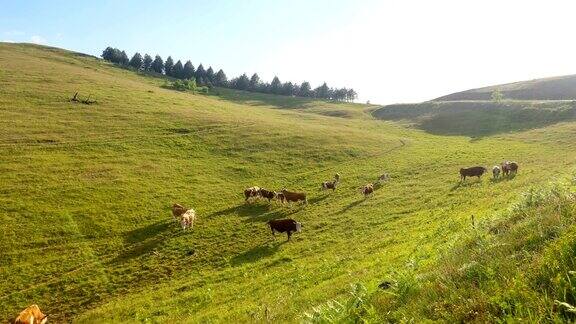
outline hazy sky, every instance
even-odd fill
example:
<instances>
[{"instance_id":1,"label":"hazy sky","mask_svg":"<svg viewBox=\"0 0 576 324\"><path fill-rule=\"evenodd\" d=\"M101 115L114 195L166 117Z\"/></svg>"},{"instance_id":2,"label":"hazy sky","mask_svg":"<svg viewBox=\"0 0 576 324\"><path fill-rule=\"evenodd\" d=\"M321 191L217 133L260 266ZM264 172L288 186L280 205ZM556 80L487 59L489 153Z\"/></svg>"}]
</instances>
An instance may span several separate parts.
<instances>
[{"instance_id":1,"label":"hazy sky","mask_svg":"<svg viewBox=\"0 0 576 324\"><path fill-rule=\"evenodd\" d=\"M192 61L195 66L201 63L224 69L229 78L245 72L250 75L255 72L268 81L276 74L283 81L310 81L314 87L325 80L331 86L356 88L362 100L380 104L424 101L449 93L475 87L542 77L576 73L576 1L515 1L511 0L455 1L400 0L396 1L304 0L280 1L261 0L247 1L192 1L188 0L156 1L20 1L0 0L0 41L29 42L45 44L97 55L108 45L125 49L130 56L136 51Z\"/></svg>"}]
</instances>

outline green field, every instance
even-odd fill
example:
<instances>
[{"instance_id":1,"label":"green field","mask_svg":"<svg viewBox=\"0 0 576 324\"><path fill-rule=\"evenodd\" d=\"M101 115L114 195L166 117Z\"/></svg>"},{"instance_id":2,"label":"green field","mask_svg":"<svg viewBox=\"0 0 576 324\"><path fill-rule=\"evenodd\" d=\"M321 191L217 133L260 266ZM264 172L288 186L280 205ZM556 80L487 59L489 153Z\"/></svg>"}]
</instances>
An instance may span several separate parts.
<instances>
[{"instance_id":1,"label":"green field","mask_svg":"<svg viewBox=\"0 0 576 324\"><path fill-rule=\"evenodd\" d=\"M510 208L528 189L570 179L574 170L576 125L569 117L510 130L505 122L473 137L463 131L445 132L414 126L401 118L375 118L378 107L212 89L210 96L162 89L163 79L118 68L95 58L48 47L0 43L0 228L0 319L9 319L29 304L37 303L54 322L166 322L170 321L201 322L304 321L316 315L320 322L328 301L347 301L352 287L366 289L363 313L353 315L375 321L474 320L440 312L432 315L412 303L386 296L416 296L416 289L401 293L401 284L384 293L377 287L383 280L401 282L404 275L437 268L470 236L472 214L477 225L507 219ZM244 204L243 189L255 185L277 190L285 188L308 192L308 206L283 206L278 203ZM464 166L497 164L506 158L521 163L518 176L491 182L490 176L460 184L458 170ZM282 234L273 239L265 221L288 217L301 221L305 227L288 242ZM170 205L176 202L195 208L198 218L193 230L184 232L172 219ZM392 177L369 198L363 199L357 188L376 179L384 171ZM341 186L333 193L320 192L320 184L338 172L343 176ZM68 101L76 91L95 100L97 104L85 105ZM477 316L481 321L499 316L497 307ZM566 319L559 311L549 317ZM478 125L474 120L461 117L470 125Z\"/></svg>"}]
</instances>

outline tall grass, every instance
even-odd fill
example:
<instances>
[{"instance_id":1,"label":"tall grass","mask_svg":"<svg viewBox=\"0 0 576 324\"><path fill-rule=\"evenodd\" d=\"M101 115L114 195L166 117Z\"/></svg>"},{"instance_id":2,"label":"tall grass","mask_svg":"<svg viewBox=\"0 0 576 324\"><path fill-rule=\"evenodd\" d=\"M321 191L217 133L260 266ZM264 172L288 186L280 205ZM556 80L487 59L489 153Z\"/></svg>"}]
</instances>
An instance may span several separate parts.
<instances>
[{"instance_id":1,"label":"tall grass","mask_svg":"<svg viewBox=\"0 0 576 324\"><path fill-rule=\"evenodd\" d=\"M576 302L576 289L574 285L576 264L576 202L573 183L557 183L550 186L532 189L523 194L520 199L509 208L505 215L499 215L462 235L455 247L441 256L437 262L419 271L408 269L394 279L398 282L388 291L374 293L371 299L379 314L392 321L408 321L439 320L452 322L465 321L496 321L503 320L539 322L544 321L572 321L576 319L573 306Z\"/></svg>"}]
</instances>

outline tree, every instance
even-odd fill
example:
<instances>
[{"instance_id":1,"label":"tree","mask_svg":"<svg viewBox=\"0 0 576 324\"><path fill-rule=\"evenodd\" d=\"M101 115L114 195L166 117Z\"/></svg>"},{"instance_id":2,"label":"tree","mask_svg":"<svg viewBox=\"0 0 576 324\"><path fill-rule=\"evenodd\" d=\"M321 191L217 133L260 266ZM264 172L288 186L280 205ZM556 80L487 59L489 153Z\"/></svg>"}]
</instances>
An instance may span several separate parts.
<instances>
[{"instance_id":1,"label":"tree","mask_svg":"<svg viewBox=\"0 0 576 324\"><path fill-rule=\"evenodd\" d=\"M176 64L174 66L172 70L173 77L180 79L185 79L184 74L184 69L182 64L180 60L178 60Z\"/></svg>"},{"instance_id":2,"label":"tree","mask_svg":"<svg viewBox=\"0 0 576 324\"><path fill-rule=\"evenodd\" d=\"M300 88L298 92L299 94L299 96L306 97L312 97L313 93L312 92L310 83L305 81L300 86Z\"/></svg>"},{"instance_id":3,"label":"tree","mask_svg":"<svg viewBox=\"0 0 576 324\"><path fill-rule=\"evenodd\" d=\"M348 101L353 101L357 99L357 94L355 90L353 89L347 89L347 93L346 98ZM369 100L368 103L369 105Z\"/></svg>"},{"instance_id":4,"label":"tree","mask_svg":"<svg viewBox=\"0 0 576 324\"><path fill-rule=\"evenodd\" d=\"M248 90L250 83L250 81L245 73L243 74L235 80L234 85L235 89L242 90Z\"/></svg>"},{"instance_id":5,"label":"tree","mask_svg":"<svg viewBox=\"0 0 576 324\"><path fill-rule=\"evenodd\" d=\"M149 54L145 54L143 61L143 68L145 71L149 71L151 70L151 66L153 61L150 55Z\"/></svg>"},{"instance_id":6,"label":"tree","mask_svg":"<svg viewBox=\"0 0 576 324\"><path fill-rule=\"evenodd\" d=\"M281 93L282 95L291 96L294 94L294 90L295 88L292 82L287 82L282 85Z\"/></svg>"},{"instance_id":7,"label":"tree","mask_svg":"<svg viewBox=\"0 0 576 324\"><path fill-rule=\"evenodd\" d=\"M125 51L122 51L121 54L120 58L120 62L117 62L121 64L121 65L128 66L128 65L130 61Z\"/></svg>"},{"instance_id":8,"label":"tree","mask_svg":"<svg viewBox=\"0 0 576 324\"><path fill-rule=\"evenodd\" d=\"M174 77L172 69L173 69L174 65L173 59L172 59L170 55L166 60L164 64L164 71L166 75Z\"/></svg>"},{"instance_id":9,"label":"tree","mask_svg":"<svg viewBox=\"0 0 576 324\"><path fill-rule=\"evenodd\" d=\"M214 83L216 86L220 86L222 87L227 85L228 81L226 76L223 70L221 69L216 73Z\"/></svg>"},{"instance_id":10,"label":"tree","mask_svg":"<svg viewBox=\"0 0 576 324\"><path fill-rule=\"evenodd\" d=\"M249 84L249 90L252 91L258 91L258 90L260 83L260 79L257 73L254 73L250 79Z\"/></svg>"},{"instance_id":11,"label":"tree","mask_svg":"<svg viewBox=\"0 0 576 324\"><path fill-rule=\"evenodd\" d=\"M103 52L101 56L104 60L112 62L113 61L114 53L114 49L111 47L107 47Z\"/></svg>"},{"instance_id":12,"label":"tree","mask_svg":"<svg viewBox=\"0 0 576 324\"><path fill-rule=\"evenodd\" d=\"M319 98L328 99L329 97L329 92L330 90L325 82L320 86L318 87L314 90L315 97Z\"/></svg>"},{"instance_id":13,"label":"tree","mask_svg":"<svg viewBox=\"0 0 576 324\"><path fill-rule=\"evenodd\" d=\"M210 66L206 72L205 79L206 82L213 83L214 81L214 72L211 66Z\"/></svg>"},{"instance_id":14,"label":"tree","mask_svg":"<svg viewBox=\"0 0 576 324\"><path fill-rule=\"evenodd\" d=\"M202 64L200 64L197 69L195 75L196 78L199 85L203 85L204 78L206 73ZM200 80L201 79L203 80Z\"/></svg>"},{"instance_id":15,"label":"tree","mask_svg":"<svg viewBox=\"0 0 576 324\"><path fill-rule=\"evenodd\" d=\"M188 60L185 64L183 70L183 77L186 79L192 79L194 76L195 71L194 67L191 62L191 61Z\"/></svg>"},{"instance_id":16,"label":"tree","mask_svg":"<svg viewBox=\"0 0 576 324\"><path fill-rule=\"evenodd\" d=\"M270 92L274 94L280 94L281 92L282 85L278 77L276 76L275 76L272 81L270 85Z\"/></svg>"},{"instance_id":17,"label":"tree","mask_svg":"<svg viewBox=\"0 0 576 324\"><path fill-rule=\"evenodd\" d=\"M143 65L143 61L142 57L140 53L136 52L133 56L129 63L130 66L136 69L141 69Z\"/></svg>"},{"instance_id":18,"label":"tree","mask_svg":"<svg viewBox=\"0 0 576 324\"><path fill-rule=\"evenodd\" d=\"M162 59L159 55L156 55L151 67L154 72L162 74L161 73L163 72L164 64L163 60Z\"/></svg>"}]
</instances>

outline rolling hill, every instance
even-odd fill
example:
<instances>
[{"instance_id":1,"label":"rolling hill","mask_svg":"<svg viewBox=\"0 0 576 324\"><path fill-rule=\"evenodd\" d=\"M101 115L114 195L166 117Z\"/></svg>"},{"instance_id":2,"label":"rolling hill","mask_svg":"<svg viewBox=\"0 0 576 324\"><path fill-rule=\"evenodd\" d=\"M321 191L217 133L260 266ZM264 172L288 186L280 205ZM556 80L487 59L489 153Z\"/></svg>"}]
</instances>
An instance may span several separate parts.
<instances>
[{"instance_id":1,"label":"rolling hill","mask_svg":"<svg viewBox=\"0 0 576 324\"><path fill-rule=\"evenodd\" d=\"M491 100L492 93L497 90L501 92L506 99L521 100L576 100L576 75L562 76L538 79L491 86L468 90L447 95L435 99L432 101L474 101Z\"/></svg>"},{"instance_id":2,"label":"rolling hill","mask_svg":"<svg viewBox=\"0 0 576 324\"><path fill-rule=\"evenodd\" d=\"M505 124L474 139L462 131L442 133L440 122L430 130L407 127L405 115L379 118L379 107L213 89L208 96L162 88L165 79L122 69L90 56L49 47L0 43L0 228L0 318L9 319L34 302L56 322L100 323L131 322L214 322L383 321L493 321L497 319L564 320L572 318L555 301L570 303L576 294L565 279L574 251L572 200L576 126L572 119L572 105L565 106L567 112L545 115L550 121L512 128L504 134ZM308 192L307 206L284 206L276 202L243 203L242 189L254 185L277 190L285 188ZM459 183L458 169L463 166L496 164L505 159L518 160L522 168L516 177ZM271 237L266 221L289 217L301 221L305 227L287 243L284 236ZM170 207L175 201L194 208L199 216L192 231L183 231L172 219ZM357 188L375 180L384 171L392 177L365 200ZM343 181L335 193L320 192L320 183L331 178L338 171ZM525 279L520 275L549 263L559 265ZM76 92L97 102L91 106L69 101ZM545 190L552 181L562 188ZM462 116L461 121L473 125L474 121ZM536 278L538 286L525 284Z\"/></svg>"}]
</instances>

